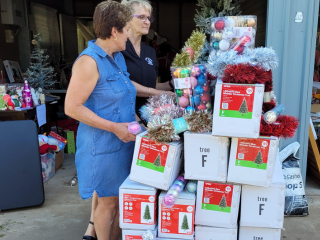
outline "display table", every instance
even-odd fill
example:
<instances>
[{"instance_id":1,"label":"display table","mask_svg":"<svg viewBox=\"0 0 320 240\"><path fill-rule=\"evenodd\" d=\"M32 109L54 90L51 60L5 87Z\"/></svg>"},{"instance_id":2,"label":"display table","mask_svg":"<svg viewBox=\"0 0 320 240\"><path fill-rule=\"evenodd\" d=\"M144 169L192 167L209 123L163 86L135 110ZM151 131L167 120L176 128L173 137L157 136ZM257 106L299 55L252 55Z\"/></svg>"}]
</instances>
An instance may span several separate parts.
<instances>
[{"instance_id":1,"label":"display table","mask_svg":"<svg viewBox=\"0 0 320 240\"><path fill-rule=\"evenodd\" d=\"M0 110L0 121L4 121L21 120L35 120L36 118L36 107L33 107L35 108L24 110L19 111L13 110ZM51 129L51 123L50 104L54 101L47 101L46 104L46 121L47 123L42 126L44 133L45 131L48 135L50 133Z\"/></svg>"}]
</instances>

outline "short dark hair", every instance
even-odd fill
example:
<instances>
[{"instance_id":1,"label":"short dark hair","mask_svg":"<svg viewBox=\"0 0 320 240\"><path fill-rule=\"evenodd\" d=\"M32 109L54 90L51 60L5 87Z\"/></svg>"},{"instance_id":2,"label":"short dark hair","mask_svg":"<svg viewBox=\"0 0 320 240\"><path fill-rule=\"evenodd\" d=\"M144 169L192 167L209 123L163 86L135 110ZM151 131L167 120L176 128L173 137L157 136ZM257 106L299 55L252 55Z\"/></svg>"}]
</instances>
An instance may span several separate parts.
<instances>
[{"instance_id":1,"label":"short dark hair","mask_svg":"<svg viewBox=\"0 0 320 240\"><path fill-rule=\"evenodd\" d=\"M93 18L93 25L96 38L106 39L111 37L111 31L114 26L119 32L122 32L127 23L133 18L133 12L129 7L114 1L108 0L109 1L104 1L100 3L96 6Z\"/></svg>"}]
</instances>

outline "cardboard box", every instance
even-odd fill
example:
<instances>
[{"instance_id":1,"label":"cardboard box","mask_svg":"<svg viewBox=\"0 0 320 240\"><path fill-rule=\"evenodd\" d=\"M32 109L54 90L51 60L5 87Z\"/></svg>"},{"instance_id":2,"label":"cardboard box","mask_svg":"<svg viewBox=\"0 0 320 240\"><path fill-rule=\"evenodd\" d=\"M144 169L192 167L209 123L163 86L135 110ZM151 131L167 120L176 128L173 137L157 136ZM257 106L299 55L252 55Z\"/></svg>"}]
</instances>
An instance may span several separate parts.
<instances>
[{"instance_id":1,"label":"cardboard box","mask_svg":"<svg viewBox=\"0 0 320 240\"><path fill-rule=\"evenodd\" d=\"M143 240L142 235L145 231L146 230L140 230L126 229L122 229L122 240ZM154 230L152 230L153 234L156 235L157 233L157 228Z\"/></svg>"},{"instance_id":2,"label":"cardboard box","mask_svg":"<svg viewBox=\"0 0 320 240\"><path fill-rule=\"evenodd\" d=\"M195 223L197 225L235 229L237 228L238 217L240 202L241 186L237 185L227 184L208 182L198 181L197 196L196 206Z\"/></svg>"},{"instance_id":3,"label":"cardboard box","mask_svg":"<svg viewBox=\"0 0 320 240\"><path fill-rule=\"evenodd\" d=\"M315 113L320 112L320 104L311 104L311 112Z\"/></svg>"},{"instance_id":4,"label":"cardboard box","mask_svg":"<svg viewBox=\"0 0 320 240\"><path fill-rule=\"evenodd\" d=\"M64 151L59 151L55 156L55 172L56 172L61 168L64 161Z\"/></svg>"},{"instance_id":5,"label":"cardboard box","mask_svg":"<svg viewBox=\"0 0 320 240\"><path fill-rule=\"evenodd\" d=\"M120 187L119 192L119 198L120 216L119 220L120 228L131 229L152 230L156 228L157 223L157 219L156 215L157 211L157 199L158 197L157 192L159 192L155 188L130 181L128 177L123 183Z\"/></svg>"},{"instance_id":6,"label":"cardboard box","mask_svg":"<svg viewBox=\"0 0 320 240\"><path fill-rule=\"evenodd\" d=\"M262 108L264 92L264 84L226 84L219 80L218 79L215 89L215 96L213 118L212 134L216 136L244 137L249 138L257 138L259 137Z\"/></svg>"},{"instance_id":7,"label":"cardboard box","mask_svg":"<svg viewBox=\"0 0 320 240\"><path fill-rule=\"evenodd\" d=\"M75 153L76 149L75 151L75 140L74 133L73 131L65 130L64 131L64 138L67 139L67 143L65 147L65 152L69 154Z\"/></svg>"},{"instance_id":8,"label":"cardboard box","mask_svg":"<svg viewBox=\"0 0 320 240\"><path fill-rule=\"evenodd\" d=\"M49 180L49 179L55 175L55 154L51 153L47 153L42 155L41 156L41 160L42 172L43 182L45 182Z\"/></svg>"},{"instance_id":9,"label":"cardboard box","mask_svg":"<svg viewBox=\"0 0 320 240\"><path fill-rule=\"evenodd\" d=\"M247 240L251 239L256 240L280 240L281 238L281 229L262 228L246 227L240 227L239 236L239 240Z\"/></svg>"},{"instance_id":10,"label":"cardboard box","mask_svg":"<svg viewBox=\"0 0 320 240\"><path fill-rule=\"evenodd\" d=\"M256 139L240 138L232 138L231 148L229 161L228 176L227 182L252 185L257 186L262 186L267 187L271 186L272 182L272 178L274 166L277 154L278 147L279 143L279 139L275 137L261 137Z\"/></svg>"},{"instance_id":11,"label":"cardboard box","mask_svg":"<svg viewBox=\"0 0 320 240\"><path fill-rule=\"evenodd\" d=\"M285 195L285 191L286 185L281 169L281 165L277 161L275 168L271 187L261 187L245 185L242 186L241 208L240 223L240 227L251 227L272 228L276 228L280 229L283 228L284 215Z\"/></svg>"},{"instance_id":12,"label":"cardboard box","mask_svg":"<svg viewBox=\"0 0 320 240\"><path fill-rule=\"evenodd\" d=\"M162 201L166 193L165 191L162 191L159 197L159 210L158 237L170 238L189 239L193 239L194 235L194 221L195 199L195 194L185 192L185 191L181 192L175 204L172 208L167 208L163 206Z\"/></svg>"},{"instance_id":13,"label":"cardboard box","mask_svg":"<svg viewBox=\"0 0 320 240\"><path fill-rule=\"evenodd\" d=\"M154 187L160 189L164 190L168 190L179 174L183 156L182 152L183 148L183 141L161 144L157 144L146 136L147 132L143 133L139 134L136 138L135 148L133 158L130 176L130 180Z\"/></svg>"},{"instance_id":14,"label":"cardboard box","mask_svg":"<svg viewBox=\"0 0 320 240\"><path fill-rule=\"evenodd\" d=\"M184 132L184 137L185 179L202 180L222 182L226 182L227 177L227 173L229 149L229 138L225 137L218 137L214 136L210 133L201 134L188 132Z\"/></svg>"},{"instance_id":15,"label":"cardboard box","mask_svg":"<svg viewBox=\"0 0 320 240\"><path fill-rule=\"evenodd\" d=\"M237 240L237 229L216 228L213 227L197 226L195 228L195 240L211 240L215 239L220 240Z\"/></svg>"}]
</instances>

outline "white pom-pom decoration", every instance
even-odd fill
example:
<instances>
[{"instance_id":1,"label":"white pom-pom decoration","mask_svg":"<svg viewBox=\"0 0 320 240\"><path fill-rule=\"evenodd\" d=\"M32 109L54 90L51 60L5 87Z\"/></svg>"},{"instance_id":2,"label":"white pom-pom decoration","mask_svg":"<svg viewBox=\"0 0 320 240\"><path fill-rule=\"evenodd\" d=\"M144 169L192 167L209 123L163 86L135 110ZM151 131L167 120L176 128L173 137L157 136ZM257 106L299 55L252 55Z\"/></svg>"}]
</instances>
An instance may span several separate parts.
<instances>
[{"instance_id":1,"label":"white pom-pom decoration","mask_svg":"<svg viewBox=\"0 0 320 240\"><path fill-rule=\"evenodd\" d=\"M220 50L225 51L229 49L230 45L230 43L226 40L222 39L224 40L222 40L219 42L219 46Z\"/></svg>"}]
</instances>

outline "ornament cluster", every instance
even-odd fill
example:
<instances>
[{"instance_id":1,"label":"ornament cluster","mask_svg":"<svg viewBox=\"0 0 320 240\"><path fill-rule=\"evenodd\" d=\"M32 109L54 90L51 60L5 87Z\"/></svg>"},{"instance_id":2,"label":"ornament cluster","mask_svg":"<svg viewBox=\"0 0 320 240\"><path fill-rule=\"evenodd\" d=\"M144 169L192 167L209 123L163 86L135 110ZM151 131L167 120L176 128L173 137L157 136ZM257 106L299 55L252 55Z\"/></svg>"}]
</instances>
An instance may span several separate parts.
<instances>
[{"instance_id":1,"label":"ornament cluster","mask_svg":"<svg viewBox=\"0 0 320 240\"><path fill-rule=\"evenodd\" d=\"M255 38L257 26L257 20L256 16L227 16L223 17L217 17L212 19L211 24L211 39L210 43L211 49L211 54L218 55L222 52L232 49L240 54L243 52L246 47L254 48L255 42Z\"/></svg>"}]
</instances>

